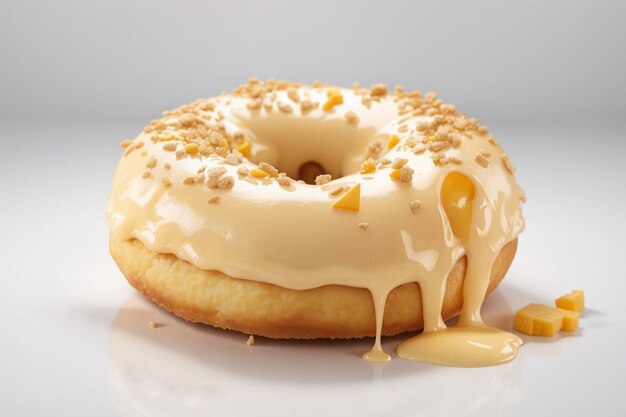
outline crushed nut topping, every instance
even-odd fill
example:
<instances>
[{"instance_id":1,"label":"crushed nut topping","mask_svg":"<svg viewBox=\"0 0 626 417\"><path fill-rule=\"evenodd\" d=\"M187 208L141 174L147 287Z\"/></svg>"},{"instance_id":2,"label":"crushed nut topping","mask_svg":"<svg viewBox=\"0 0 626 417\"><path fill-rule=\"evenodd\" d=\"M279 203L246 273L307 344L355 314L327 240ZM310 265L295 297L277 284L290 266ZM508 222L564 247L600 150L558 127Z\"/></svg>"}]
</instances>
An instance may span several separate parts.
<instances>
[{"instance_id":1,"label":"crushed nut topping","mask_svg":"<svg viewBox=\"0 0 626 417\"><path fill-rule=\"evenodd\" d=\"M474 159L478 164L484 168L487 168L489 164L489 160L482 154L481 153L477 153L474 158Z\"/></svg>"},{"instance_id":2,"label":"crushed nut topping","mask_svg":"<svg viewBox=\"0 0 626 417\"><path fill-rule=\"evenodd\" d=\"M120 142L120 147L121 147L125 149L132 144L133 140L131 139L125 139Z\"/></svg>"},{"instance_id":3,"label":"crushed nut topping","mask_svg":"<svg viewBox=\"0 0 626 417\"><path fill-rule=\"evenodd\" d=\"M258 166L258 169L265 172L270 176L274 178L278 176L278 171L276 168L269 164L265 162L261 162Z\"/></svg>"},{"instance_id":4,"label":"crushed nut topping","mask_svg":"<svg viewBox=\"0 0 626 417\"><path fill-rule=\"evenodd\" d=\"M397 157L399 158L394 159L392 163L392 168L395 169L401 169L408 161L408 159L407 158L403 158Z\"/></svg>"},{"instance_id":5,"label":"crushed nut topping","mask_svg":"<svg viewBox=\"0 0 626 417\"><path fill-rule=\"evenodd\" d=\"M348 123L354 123L358 122L359 118L358 117L354 111L348 111L347 113L346 111L345 117Z\"/></svg>"},{"instance_id":6,"label":"crushed nut topping","mask_svg":"<svg viewBox=\"0 0 626 417\"><path fill-rule=\"evenodd\" d=\"M508 173L512 175L515 173L516 169L515 165L513 164L507 155L508 154L503 153L502 155L501 153L501 159L505 168L508 172Z\"/></svg>"},{"instance_id":7,"label":"crushed nut topping","mask_svg":"<svg viewBox=\"0 0 626 417\"><path fill-rule=\"evenodd\" d=\"M400 170L400 181L403 183L409 183L413 180L412 179L414 173L414 170L407 165L404 165Z\"/></svg>"},{"instance_id":8,"label":"crushed nut topping","mask_svg":"<svg viewBox=\"0 0 626 417\"><path fill-rule=\"evenodd\" d=\"M246 176L250 173L249 172L248 168L244 166L241 166L237 169L237 173L242 176Z\"/></svg>"},{"instance_id":9,"label":"crushed nut topping","mask_svg":"<svg viewBox=\"0 0 626 417\"><path fill-rule=\"evenodd\" d=\"M372 97L376 97L385 96L387 95L388 89L386 85L384 84L376 84L371 86L371 91L370 93Z\"/></svg>"},{"instance_id":10,"label":"crushed nut topping","mask_svg":"<svg viewBox=\"0 0 626 417\"><path fill-rule=\"evenodd\" d=\"M173 183L172 182L169 178L165 177L161 179L161 182L164 187L167 188L171 187Z\"/></svg>"},{"instance_id":11,"label":"crushed nut topping","mask_svg":"<svg viewBox=\"0 0 626 417\"><path fill-rule=\"evenodd\" d=\"M323 185L331 181L332 180L332 176L329 174L321 174L323 175L318 175L315 179L315 184L318 185Z\"/></svg>"},{"instance_id":12,"label":"crushed nut topping","mask_svg":"<svg viewBox=\"0 0 626 417\"><path fill-rule=\"evenodd\" d=\"M248 83L218 97L198 100L163 113L163 117L153 120L143 129L152 144L161 144L164 151L174 153L177 160L188 158L214 158L215 162L239 166L245 157L250 157L251 145L242 132L227 132L225 106L229 105L231 97L243 98L249 109L256 111L262 108L269 112L275 106L280 112L291 114L294 110L293 106L298 106L303 114L322 106L325 111L330 111L344 102L343 90L317 82L313 86L319 94L325 91L326 101L313 100L311 91L299 84L272 79L263 81L252 77ZM491 146L477 153L473 158L479 166L487 167L493 155L498 155L505 170L512 175L515 171L515 167L506 154L501 153L498 143L485 127L463 113L458 112L454 105L444 103L433 92L423 95L418 91L407 91L399 85L390 92L385 84L375 84L368 88L355 83L353 89L363 105L369 108L375 103L388 99L397 104L399 115L404 115L398 122L396 134L390 131L389 141L376 140L368 145L363 156L362 173L374 172L377 166L381 168L391 165L394 171L391 177L406 183L412 180L413 170L405 166L404 158L398 158L392 162L382 156L387 150L386 144L400 152L410 152L416 156L428 152L436 166L451 164L460 165L464 162L456 151L466 140L480 140ZM155 168L160 162L167 171L172 168L171 160L161 162L154 156L150 157L143 141L126 139L120 143L126 157L134 152L149 158L145 164L148 170ZM212 175L194 177L194 184L206 181L209 188L220 189L232 188L235 179L220 178L226 172L214 171ZM283 187L295 181L284 175L278 176L278 170L270 165L261 163L257 168L268 175L262 182L271 182L273 177ZM345 123L356 123L360 120L354 110L344 109ZM249 168L238 166L237 173L241 178L250 174ZM164 178L160 181L166 187L172 186L171 180ZM150 172L146 171L142 176L152 178ZM198 175L204 172L206 167L198 169ZM322 177L320 185L330 181ZM184 179L191 186L190 176Z\"/></svg>"},{"instance_id":13,"label":"crushed nut topping","mask_svg":"<svg viewBox=\"0 0 626 417\"><path fill-rule=\"evenodd\" d=\"M293 108L290 105L279 101L277 104L278 107L281 112L289 114L293 112Z\"/></svg>"},{"instance_id":14,"label":"crushed nut topping","mask_svg":"<svg viewBox=\"0 0 626 417\"><path fill-rule=\"evenodd\" d=\"M218 188L224 190L225 190L233 188L234 184L234 178L231 176L224 176L218 180Z\"/></svg>"},{"instance_id":15,"label":"crushed nut topping","mask_svg":"<svg viewBox=\"0 0 626 417\"><path fill-rule=\"evenodd\" d=\"M350 188L349 187L344 185L340 185L329 190L330 197L331 196L336 196L346 191Z\"/></svg>"},{"instance_id":16,"label":"crushed nut topping","mask_svg":"<svg viewBox=\"0 0 626 417\"><path fill-rule=\"evenodd\" d=\"M409 206L412 213L415 214L419 211L420 211L423 205L423 202L420 200L414 200L409 203Z\"/></svg>"},{"instance_id":17,"label":"crushed nut topping","mask_svg":"<svg viewBox=\"0 0 626 417\"><path fill-rule=\"evenodd\" d=\"M290 178L283 174L279 174L279 175L276 179L277 183L282 186L287 187L291 185L294 180Z\"/></svg>"},{"instance_id":18,"label":"crushed nut topping","mask_svg":"<svg viewBox=\"0 0 626 417\"><path fill-rule=\"evenodd\" d=\"M226 156L225 161L227 164L234 165L239 165L242 161L243 159L243 155L237 150L235 150Z\"/></svg>"}]
</instances>

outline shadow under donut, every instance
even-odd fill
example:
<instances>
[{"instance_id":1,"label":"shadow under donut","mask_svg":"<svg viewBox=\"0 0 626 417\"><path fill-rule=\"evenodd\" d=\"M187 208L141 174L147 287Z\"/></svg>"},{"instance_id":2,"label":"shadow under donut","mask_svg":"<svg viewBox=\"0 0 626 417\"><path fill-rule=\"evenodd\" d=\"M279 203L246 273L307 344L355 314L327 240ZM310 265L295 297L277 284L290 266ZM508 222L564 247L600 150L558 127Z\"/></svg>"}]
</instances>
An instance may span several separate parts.
<instances>
[{"instance_id":1,"label":"shadow under donut","mask_svg":"<svg viewBox=\"0 0 626 417\"><path fill-rule=\"evenodd\" d=\"M253 346L246 345L247 335L188 323L165 312L138 294L133 294L126 301L113 320L109 336L110 365L109 370L110 393L115 407L124 417L149 416L243 415L250 412L260 416L289 414L316 415L327 413L329 409L349 414L358 413L363 416L388 414L411 415L411 410L430 415L506 415L521 398L523 390L523 362L519 358L508 365L477 369L449 368L405 361L397 358L387 364L374 364L363 361L359 356L370 347L371 339L353 340L281 341L258 338ZM490 311L510 311L504 297L497 291L488 299L486 321L496 324ZM385 338L384 345L390 354L407 335Z\"/></svg>"}]
</instances>

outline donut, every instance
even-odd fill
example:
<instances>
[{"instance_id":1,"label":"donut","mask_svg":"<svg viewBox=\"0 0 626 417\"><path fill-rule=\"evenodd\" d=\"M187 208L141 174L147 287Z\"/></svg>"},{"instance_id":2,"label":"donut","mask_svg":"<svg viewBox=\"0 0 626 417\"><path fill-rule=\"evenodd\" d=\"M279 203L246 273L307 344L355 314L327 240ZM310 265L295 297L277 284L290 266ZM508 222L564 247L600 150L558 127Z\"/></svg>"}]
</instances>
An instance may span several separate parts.
<instances>
[{"instance_id":1,"label":"donut","mask_svg":"<svg viewBox=\"0 0 626 417\"><path fill-rule=\"evenodd\" d=\"M524 223L520 207L526 196L515 180L513 163L485 127L436 96L396 87L392 92L383 84L345 88L317 83L309 85L273 80L254 79L230 92L179 107L150 122L135 139L122 141L123 153L116 170L108 206L111 254L130 284L160 306L185 320L272 338L344 338L377 337L369 359L388 360L380 345L380 337L421 329L432 334L446 328L444 321L458 315L460 327L484 328L479 311L484 299L503 279L513 259Z\"/></svg>"}]
</instances>

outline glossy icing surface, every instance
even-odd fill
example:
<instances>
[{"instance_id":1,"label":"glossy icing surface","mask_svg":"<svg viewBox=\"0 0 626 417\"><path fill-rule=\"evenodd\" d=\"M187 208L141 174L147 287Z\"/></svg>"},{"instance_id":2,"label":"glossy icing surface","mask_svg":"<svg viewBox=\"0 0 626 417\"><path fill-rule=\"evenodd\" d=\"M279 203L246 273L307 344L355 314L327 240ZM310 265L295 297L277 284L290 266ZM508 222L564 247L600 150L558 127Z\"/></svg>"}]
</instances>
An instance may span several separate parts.
<instances>
[{"instance_id":1,"label":"glossy icing surface","mask_svg":"<svg viewBox=\"0 0 626 417\"><path fill-rule=\"evenodd\" d=\"M446 276L459 257L469 256L461 323L468 328L481 326L480 309L488 283L491 266L501 247L518 237L524 226L520 205L525 196L512 175L512 165L495 140L481 126L431 96L405 98L404 93L373 95L374 90L297 86L268 92L262 103L248 90L197 102L156 121L129 144L117 168L108 209L111 232L125 239L138 238L149 250L173 254L199 268L217 270L236 278L262 281L297 290L336 284L370 289L376 309L378 334L375 349L363 357L376 360L387 360L379 346L385 299L390 290L406 282L419 282L423 295L425 333L444 334L440 312ZM263 161L296 178L301 166L310 160L319 163L334 179L320 186L282 180L273 173L262 178L249 174ZM224 153L195 152L194 139L214 130L228 140L228 147L245 149L249 157L235 162ZM442 188L449 174L460 174L473 185L472 196L457 193L458 210L446 210L442 201ZM331 206L348 188L360 185L360 198L357 210L336 209ZM360 173L361 165L368 155L379 158L374 172ZM217 187L210 177L217 169L221 178L232 176L233 184ZM390 176L402 163L412 175L408 181ZM199 120L181 136L179 132L185 116ZM341 95L342 102L325 111L323 105L333 95ZM406 111L408 100L424 103L425 110ZM466 223L470 220L466 233L455 233L454 223ZM462 208L469 202L473 209L470 213ZM189 150L183 155L181 145ZM503 361L494 357L493 364ZM313 103L310 109L303 101Z\"/></svg>"}]
</instances>

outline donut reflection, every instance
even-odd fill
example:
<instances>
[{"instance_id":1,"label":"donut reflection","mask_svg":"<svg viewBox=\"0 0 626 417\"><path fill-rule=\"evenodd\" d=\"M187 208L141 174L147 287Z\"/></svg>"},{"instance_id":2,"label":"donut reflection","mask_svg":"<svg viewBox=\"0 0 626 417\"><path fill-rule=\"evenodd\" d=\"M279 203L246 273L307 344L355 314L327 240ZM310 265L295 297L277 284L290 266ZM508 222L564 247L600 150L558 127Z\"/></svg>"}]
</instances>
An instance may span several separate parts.
<instances>
[{"instance_id":1,"label":"donut reflection","mask_svg":"<svg viewBox=\"0 0 626 417\"><path fill-rule=\"evenodd\" d=\"M166 313L135 293L126 301L113 320L109 337L110 364L109 369L110 394L115 408L125 417L148 416L202 416L283 415L324 415L331 411L347 415L376 416L393 414L399 416L421 414L432 416L449 415L465 416L482 415L508 415L524 394L523 358L500 367L469 369L440 367L395 359L387 364L372 364L361 360L360 353L372 343L368 339L353 341L278 341L258 338L253 346L246 345L247 335L186 323ZM502 320L502 311L511 311L503 297L497 292L487 301L486 322ZM395 352L395 347L404 337L385 339L388 351ZM153 328L149 325L151 321L157 325Z\"/></svg>"}]
</instances>

